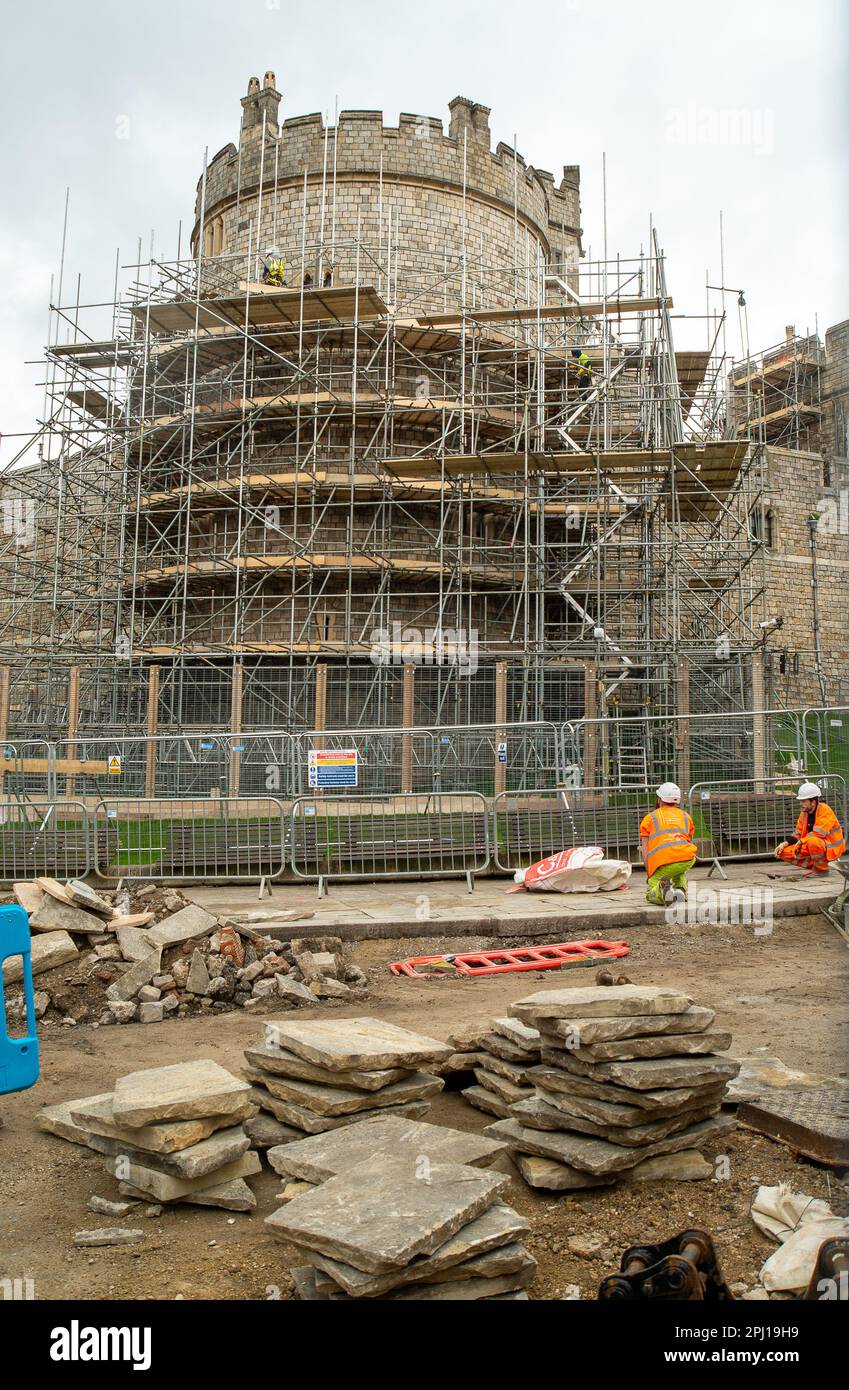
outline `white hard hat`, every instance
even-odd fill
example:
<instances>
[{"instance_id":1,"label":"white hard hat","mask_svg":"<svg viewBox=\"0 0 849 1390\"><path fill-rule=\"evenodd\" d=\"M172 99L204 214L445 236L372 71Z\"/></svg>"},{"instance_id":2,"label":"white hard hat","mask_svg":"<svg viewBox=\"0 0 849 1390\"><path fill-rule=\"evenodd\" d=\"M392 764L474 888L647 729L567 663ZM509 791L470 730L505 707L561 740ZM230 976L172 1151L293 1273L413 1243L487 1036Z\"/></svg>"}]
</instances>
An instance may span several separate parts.
<instances>
[{"instance_id":1,"label":"white hard hat","mask_svg":"<svg viewBox=\"0 0 849 1390\"><path fill-rule=\"evenodd\" d=\"M279 257L279 248L275 245L267 248L265 255L269 257Z\"/></svg>"},{"instance_id":2,"label":"white hard hat","mask_svg":"<svg viewBox=\"0 0 849 1390\"><path fill-rule=\"evenodd\" d=\"M801 784L797 796L798 801L809 799L820 798L822 794L820 787L816 784L809 782Z\"/></svg>"},{"instance_id":3,"label":"white hard hat","mask_svg":"<svg viewBox=\"0 0 849 1390\"><path fill-rule=\"evenodd\" d=\"M656 793L659 799L664 802L679 804L682 798L681 789L675 784L668 782L658 786Z\"/></svg>"}]
</instances>

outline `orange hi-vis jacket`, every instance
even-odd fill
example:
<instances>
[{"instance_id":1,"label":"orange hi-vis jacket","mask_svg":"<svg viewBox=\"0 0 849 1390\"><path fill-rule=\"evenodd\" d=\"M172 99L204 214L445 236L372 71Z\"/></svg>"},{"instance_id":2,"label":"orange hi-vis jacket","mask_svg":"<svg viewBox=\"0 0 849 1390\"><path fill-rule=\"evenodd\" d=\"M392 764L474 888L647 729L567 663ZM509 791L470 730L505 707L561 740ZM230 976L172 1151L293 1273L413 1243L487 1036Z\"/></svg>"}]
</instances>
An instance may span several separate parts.
<instances>
[{"instance_id":1,"label":"orange hi-vis jacket","mask_svg":"<svg viewBox=\"0 0 849 1390\"><path fill-rule=\"evenodd\" d=\"M816 808L813 828L808 832L808 813L802 810L797 821L796 830L800 844L806 851L823 853L827 862L837 861L845 851L845 840L843 831L833 810L822 801Z\"/></svg>"},{"instance_id":2,"label":"orange hi-vis jacket","mask_svg":"<svg viewBox=\"0 0 849 1390\"><path fill-rule=\"evenodd\" d=\"M670 805L661 805L642 819L640 827L640 839L647 839L646 871L649 877L668 864L695 859L697 852L694 842L694 824L690 815L679 807Z\"/></svg>"}]
</instances>

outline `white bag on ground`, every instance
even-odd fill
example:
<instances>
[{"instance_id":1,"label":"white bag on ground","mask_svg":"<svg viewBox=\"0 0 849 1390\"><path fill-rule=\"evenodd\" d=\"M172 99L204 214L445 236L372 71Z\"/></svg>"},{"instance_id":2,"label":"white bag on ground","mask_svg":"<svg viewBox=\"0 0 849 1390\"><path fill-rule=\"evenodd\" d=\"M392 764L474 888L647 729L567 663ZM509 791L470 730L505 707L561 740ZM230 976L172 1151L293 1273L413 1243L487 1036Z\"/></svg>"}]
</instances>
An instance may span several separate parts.
<instances>
[{"instance_id":1,"label":"white bag on ground","mask_svg":"<svg viewBox=\"0 0 849 1390\"><path fill-rule=\"evenodd\" d=\"M761 1283L769 1292L802 1292L807 1288L820 1246L827 1240L837 1237L849 1237L849 1219L836 1217L826 1202L792 1190L786 1183L774 1187L760 1186L751 1207L752 1219L761 1231L781 1243L779 1249L766 1260L760 1272Z\"/></svg>"},{"instance_id":2,"label":"white bag on ground","mask_svg":"<svg viewBox=\"0 0 849 1390\"><path fill-rule=\"evenodd\" d=\"M508 891L515 891L521 888L531 891L582 892L613 891L626 884L631 875L631 865L623 861L606 858L600 846L571 848L537 862L526 869L518 869L513 876L517 887Z\"/></svg>"}]
</instances>

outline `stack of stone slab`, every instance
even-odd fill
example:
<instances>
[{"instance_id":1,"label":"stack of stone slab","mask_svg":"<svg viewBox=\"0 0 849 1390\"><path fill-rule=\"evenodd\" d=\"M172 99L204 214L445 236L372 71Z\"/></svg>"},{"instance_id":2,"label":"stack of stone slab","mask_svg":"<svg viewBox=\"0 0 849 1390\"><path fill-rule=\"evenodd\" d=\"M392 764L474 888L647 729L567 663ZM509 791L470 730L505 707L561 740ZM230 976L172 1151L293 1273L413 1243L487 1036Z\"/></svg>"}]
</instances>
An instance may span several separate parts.
<instances>
[{"instance_id":1,"label":"stack of stone slab","mask_svg":"<svg viewBox=\"0 0 849 1390\"><path fill-rule=\"evenodd\" d=\"M363 1121L345 1129L284 1146L268 1153L276 1170L301 1182L304 1191L268 1218L264 1225L276 1239L292 1244L304 1263L292 1271L299 1296L309 1300L380 1299L433 1301L523 1298L537 1266L522 1245L529 1225L500 1199L509 1178L488 1168L505 1149L501 1142L392 1116Z\"/></svg>"},{"instance_id":2,"label":"stack of stone slab","mask_svg":"<svg viewBox=\"0 0 849 1390\"><path fill-rule=\"evenodd\" d=\"M462 1095L475 1108L502 1118L509 1117L512 1105L535 1096L533 1079L530 1074L531 1068L539 1065L541 1060L541 1039L539 1031L516 1018L504 1017L494 1019L478 1040L473 1069L477 1085L465 1088Z\"/></svg>"},{"instance_id":3,"label":"stack of stone slab","mask_svg":"<svg viewBox=\"0 0 849 1390\"><path fill-rule=\"evenodd\" d=\"M251 1098L265 1113L248 1127L256 1147L268 1147L349 1126L369 1116L390 1114L419 1119L430 1110L430 1099L442 1089L444 1081L428 1069L451 1054L448 1045L372 1017L301 1021L287 1018L267 1021L264 1040L244 1052L248 1065L245 1075L252 1087Z\"/></svg>"},{"instance_id":4,"label":"stack of stone slab","mask_svg":"<svg viewBox=\"0 0 849 1390\"><path fill-rule=\"evenodd\" d=\"M184 1203L250 1211L257 1201L244 1179L260 1170L261 1165L243 1125L256 1114L249 1085L210 1060L200 1060L133 1073L119 1079L112 1092L49 1108L39 1117L42 1127L106 1155L105 1170L118 1180L121 1195L163 1204Z\"/></svg>"},{"instance_id":5,"label":"stack of stone slab","mask_svg":"<svg viewBox=\"0 0 849 1390\"><path fill-rule=\"evenodd\" d=\"M488 1127L484 1134L506 1140L522 1175L530 1186L561 1191L610 1184L621 1178L704 1177L712 1171L700 1154L734 1127L734 1120L719 1114L727 1084L738 1074L739 1063L716 1055L731 1046L731 1035L712 1030L715 1014L679 990L627 984L619 987L594 987L543 991L516 1002L510 1012L541 1034L541 1064L527 1069L535 1094L511 1105L509 1116Z\"/></svg>"}]
</instances>

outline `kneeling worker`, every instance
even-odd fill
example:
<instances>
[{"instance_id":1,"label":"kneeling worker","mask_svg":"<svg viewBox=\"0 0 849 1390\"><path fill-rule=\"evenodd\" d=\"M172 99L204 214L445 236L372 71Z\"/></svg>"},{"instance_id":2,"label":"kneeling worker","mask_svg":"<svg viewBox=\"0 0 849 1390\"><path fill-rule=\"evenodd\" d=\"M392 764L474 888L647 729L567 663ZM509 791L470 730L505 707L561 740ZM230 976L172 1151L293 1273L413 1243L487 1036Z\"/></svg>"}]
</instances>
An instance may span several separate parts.
<instances>
[{"instance_id":1,"label":"kneeling worker","mask_svg":"<svg viewBox=\"0 0 849 1390\"><path fill-rule=\"evenodd\" d=\"M642 855L648 877L646 899L650 903L661 906L684 900L687 886L687 875L697 854L694 838L694 822L688 813L681 808L681 790L676 784L666 783L657 788L657 808L645 816L640 825L640 839Z\"/></svg>"},{"instance_id":2,"label":"kneeling worker","mask_svg":"<svg viewBox=\"0 0 849 1390\"><path fill-rule=\"evenodd\" d=\"M800 786L796 799L800 804L800 811L795 830L775 851L775 857L783 861L794 863L806 869L806 876L816 873L828 873L829 864L839 859L846 849L843 831L834 812L821 798L821 790L817 784L805 783Z\"/></svg>"}]
</instances>

